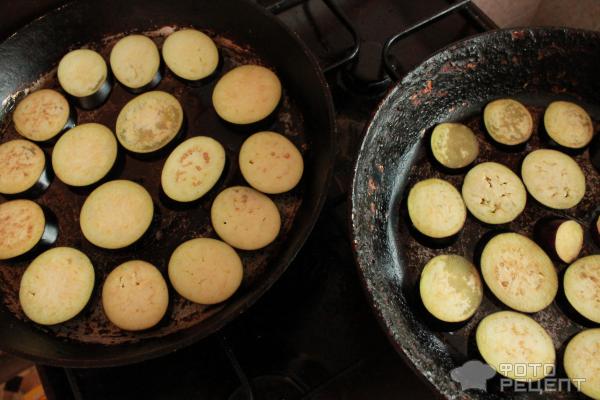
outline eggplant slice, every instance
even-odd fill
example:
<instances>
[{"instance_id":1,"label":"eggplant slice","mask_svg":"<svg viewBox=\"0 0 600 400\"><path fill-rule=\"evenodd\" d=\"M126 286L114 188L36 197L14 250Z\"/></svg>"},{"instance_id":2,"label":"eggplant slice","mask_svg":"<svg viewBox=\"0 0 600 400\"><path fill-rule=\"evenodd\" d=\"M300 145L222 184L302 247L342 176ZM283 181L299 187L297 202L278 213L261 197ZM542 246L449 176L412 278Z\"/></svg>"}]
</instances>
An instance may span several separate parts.
<instances>
[{"instance_id":1,"label":"eggplant slice","mask_svg":"<svg viewBox=\"0 0 600 400\"><path fill-rule=\"evenodd\" d=\"M560 101L555 101L550 104L546 110L544 116L544 127L546 132L550 138L559 145L569 149L579 149L583 148L589 144L593 137L593 126L592 121L588 113L583 108L572 102Z\"/></svg>"},{"instance_id":2,"label":"eggplant slice","mask_svg":"<svg viewBox=\"0 0 600 400\"><path fill-rule=\"evenodd\" d=\"M593 399L600 399L600 328L581 331L572 338L565 349L563 361L566 374L579 391Z\"/></svg>"},{"instance_id":3,"label":"eggplant slice","mask_svg":"<svg viewBox=\"0 0 600 400\"><path fill-rule=\"evenodd\" d=\"M509 232L496 235L484 246L480 261L483 278L492 292L501 302L518 311L531 313L540 311L548 306L555 298L558 288L558 278L553 263L543 250L534 242L521 234Z\"/></svg>"},{"instance_id":4,"label":"eggplant slice","mask_svg":"<svg viewBox=\"0 0 600 400\"><path fill-rule=\"evenodd\" d=\"M134 93L139 93L156 87L162 78L160 70L160 54L156 44L153 40L143 35L138 34L134 34L123 37L113 47L110 54L110 63L112 71L117 80L127 89Z\"/></svg>"},{"instance_id":5,"label":"eggplant slice","mask_svg":"<svg viewBox=\"0 0 600 400\"><path fill-rule=\"evenodd\" d=\"M459 255L439 255L430 260L425 266L421 274L419 289L421 298L426 309L435 317L442 321L452 323L465 321L475 313L481 303L483 296L482 283L476 268L470 261Z\"/></svg>"},{"instance_id":6,"label":"eggplant slice","mask_svg":"<svg viewBox=\"0 0 600 400\"><path fill-rule=\"evenodd\" d=\"M584 231L582 226L577 222L573 220L562 218L549 217L541 219L536 225L534 231L534 236L537 243L552 257L566 263L571 263L578 257L583 247L584 241Z\"/></svg>"},{"instance_id":7,"label":"eggplant slice","mask_svg":"<svg viewBox=\"0 0 600 400\"><path fill-rule=\"evenodd\" d=\"M600 323L600 255L591 255L580 259L575 262L566 270L563 281L563 284L566 297L570 304L582 315L586 318L596 323Z\"/></svg>"},{"instance_id":8,"label":"eggplant slice","mask_svg":"<svg viewBox=\"0 0 600 400\"><path fill-rule=\"evenodd\" d=\"M115 131L117 138L123 147L135 153L152 153L164 147L177 137L182 127L184 117L181 103L172 95L163 91L151 91L138 96L129 101L118 114Z\"/></svg>"},{"instance_id":9,"label":"eggplant slice","mask_svg":"<svg viewBox=\"0 0 600 400\"><path fill-rule=\"evenodd\" d=\"M540 149L529 153L525 158L522 164L521 172L524 184L531 195L540 203L550 208L557 209L567 209L575 206L582 200L586 190L586 183L585 176L581 168L573 158L559 151L547 149Z\"/></svg>"},{"instance_id":10,"label":"eggplant slice","mask_svg":"<svg viewBox=\"0 0 600 400\"><path fill-rule=\"evenodd\" d=\"M13 122L18 133L28 139L33 141L44 142L49 140L75 125L75 118L68 101L61 93L51 89L43 89L31 93L19 102L13 113Z\"/></svg>"},{"instance_id":11,"label":"eggplant slice","mask_svg":"<svg viewBox=\"0 0 600 400\"><path fill-rule=\"evenodd\" d=\"M543 327L529 316L511 311L500 311L488 315L479 323L476 333L476 341L478 350L486 362L500 374L518 381L537 381L553 373L556 357L554 345L551 338Z\"/></svg>"},{"instance_id":12,"label":"eggplant slice","mask_svg":"<svg viewBox=\"0 0 600 400\"><path fill-rule=\"evenodd\" d=\"M19 301L23 310L27 317L38 324L47 325L52 325L64 322L74 317L82 311L90 299L94 286L95 275L93 266L88 256L75 248L65 247L55 247L37 256L25 271L20 282Z\"/></svg>"},{"instance_id":13,"label":"eggplant slice","mask_svg":"<svg viewBox=\"0 0 600 400\"><path fill-rule=\"evenodd\" d=\"M78 49L67 53L60 61L57 72L57 77L61 86L75 101L80 107L87 110L95 108L101 105L108 97L112 89L112 84L107 66L105 61L100 54L92 50L86 49Z\"/></svg>"},{"instance_id":14,"label":"eggplant slice","mask_svg":"<svg viewBox=\"0 0 600 400\"><path fill-rule=\"evenodd\" d=\"M508 146L514 146L522 144L529 140L533 132L533 120L531 114L525 106L516 100L510 99L499 99L491 102L484 108L484 123L487 131L492 139L498 143Z\"/></svg>"},{"instance_id":15,"label":"eggplant slice","mask_svg":"<svg viewBox=\"0 0 600 400\"><path fill-rule=\"evenodd\" d=\"M49 186L49 180L47 174L47 163L45 155L41 148L28 140L17 139L0 144L0 193L9 195L20 194L30 192L34 189L41 192Z\"/></svg>"},{"instance_id":16,"label":"eggplant slice","mask_svg":"<svg viewBox=\"0 0 600 400\"><path fill-rule=\"evenodd\" d=\"M434 128L432 133L430 142L432 154L437 161L446 168L455 169L463 168L473 163L478 156L479 152L479 145L476 137L472 130L464 124L458 123L441 123Z\"/></svg>"},{"instance_id":17,"label":"eggplant slice","mask_svg":"<svg viewBox=\"0 0 600 400\"><path fill-rule=\"evenodd\" d=\"M409 193L407 203L409 216L414 227L421 233L429 237L436 239L451 237L461 230L466 220L466 209L462 197L456 188L448 182L440 179L428 179L419 182L412 187Z\"/></svg>"},{"instance_id":18,"label":"eggplant slice","mask_svg":"<svg viewBox=\"0 0 600 400\"><path fill-rule=\"evenodd\" d=\"M507 167L501 164L493 162L486 162L477 165L470 170L465 177L462 188L463 199L469 211L480 221L490 224L504 224L512 221L522 213L526 206L527 194L524 186L519 177Z\"/></svg>"}]
</instances>

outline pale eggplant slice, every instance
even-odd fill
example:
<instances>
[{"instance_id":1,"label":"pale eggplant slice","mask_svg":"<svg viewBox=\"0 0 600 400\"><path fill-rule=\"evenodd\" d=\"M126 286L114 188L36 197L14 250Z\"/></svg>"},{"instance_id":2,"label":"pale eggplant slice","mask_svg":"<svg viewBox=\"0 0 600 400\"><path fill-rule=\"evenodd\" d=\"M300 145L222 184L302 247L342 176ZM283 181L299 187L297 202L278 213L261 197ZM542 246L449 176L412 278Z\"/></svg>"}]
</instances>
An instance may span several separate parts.
<instances>
[{"instance_id":1,"label":"pale eggplant slice","mask_svg":"<svg viewBox=\"0 0 600 400\"><path fill-rule=\"evenodd\" d=\"M143 91L151 89L158 85L162 77L160 70L160 54L156 45L153 40L143 35L133 34L122 38L115 44L110 54L110 64L114 75L121 84L134 93L139 93Z\"/></svg>"},{"instance_id":2,"label":"pale eggplant slice","mask_svg":"<svg viewBox=\"0 0 600 400\"><path fill-rule=\"evenodd\" d=\"M112 131L104 125L96 123L85 123L67 131L55 144L52 154L52 166L57 177L63 182L72 186L86 186L97 182L106 176L113 166L117 158L118 148L117 141Z\"/></svg>"},{"instance_id":3,"label":"pale eggplant slice","mask_svg":"<svg viewBox=\"0 0 600 400\"><path fill-rule=\"evenodd\" d=\"M185 242L178 246L171 256L168 265L168 275L171 283L176 291L183 297L193 302L207 305L220 303L232 296L241 285L244 273L241 259L234 249L224 242L210 238L197 238Z\"/></svg>"},{"instance_id":4,"label":"pale eggplant slice","mask_svg":"<svg viewBox=\"0 0 600 400\"><path fill-rule=\"evenodd\" d=\"M514 146L522 144L529 140L533 132L533 119L530 113L524 105L517 101L512 99L499 99L488 103L484 110L484 123L487 131L493 140L503 145L510 146Z\"/></svg>"},{"instance_id":5,"label":"pale eggplant slice","mask_svg":"<svg viewBox=\"0 0 600 400\"><path fill-rule=\"evenodd\" d=\"M547 307L555 298L558 288L558 277L552 261L538 245L528 238L517 233L508 232L496 235L486 244L482 252L480 261L482 273L484 280L492 292L501 302L518 311L531 313L539 311Z\"/></svg>"},{"instance_id":6,"label":"pale eggplant slice","mask_svg":"<svg viewBox=\"0 0 600 400\"><path fill-rule=\"evenodd\" d=\"M168 286L160 271L153 264L140 260L132 260L119 265L108 274L102 288L102 307L108 319L115 325L121 329L131 331L137 331L150 328L159 323L164 316L168 308L169 298Z\"/></svg>"},{"instance_id":7,"label":"pale eggplant slice","mask_svg":"<svg viewBox=\"0 0 600 400\"><path fill-rule=\"evenodd\" d=\"M432 133L430 143L433 156L442 166L452 169L458 169L463 168L474 162L479 153L479 145L476 137L472 130L464 124L456 123L441 123L435 127Z\"/></svg>"},{"instance_id":8,"label":"pale eggplant slice","mask_svg":"<svg viewBox=\"0 0 600 400\"><path fill-rule=\"evenodd\" d=\"M276 240L281 228L281 216L275 203L267 196L249 187L239 186L233 186L224 190L214 199L211 209L211 220L213 228L219 237L232 247L243 250L256 250L264 247Z\"/></svg>"},{"instance_id":9,"label":"pale eggplant slice","mask_svg":"<svg viewBox=\"0 0 600 400\"><path fill-rule=\"evenodd\" d=\"M586 318L596 323L600 323L600 255L591 255L580 259L569 266L564 275L563 283L565 294L567 299L574 309Z\"/></svg>"},{"instance_id":10,"label":"pale eggplant slice","mask_svg":"<svg viewBox=\"0 0 600 400\"><path fill-rule=\"evenodd\" d=\"M94 190L86 199L81 209L80 216L80 227L85 238L98 247L109 249L119 249L130 245L142 237L149 227L153 219L154 207L151 196L144 187L134 182L126 180L115 180L103 184Z\"/></svg>"},{"instance_id":11,"label":"pale eggplant slice","mask_svg":"<svg viewBox=\"0 0 600 400\"><path fill-rule=\"evenodd\" d=\"M544 128L550 139L559 145L571 149L580 149L588 145L591 141L593 137L593 126L592 121L588 113L581 107L575 103L563 101L554 101L547 108L544 115Z\"/></svg>"},{"instance_id":12,"label":"pale eggplant slice","mask_svg":"<svg viewBox=\"0 0 600 400\"><path fill-rule=\"evenodd\" d=\"M30 255L40 249L49 247L56 242L58 235L58 224L54 215L48 210L43 208L33 201L20 199L5 202L0 204L0 238L0 261L25 255Z\"/></svg>"},{"instance_id":13,"label":"pale eggplant slice","mask_svg":"<svg viewBox=\"0 0 600 400\"><path fill-rule=\"evenodd\" d=\"M563 364L567 375L574 385L584 394L594 399L600 399L600 328L596 328L582 331L573 337L567 345L564 353Z\"/></svg>"},{"instance_id":14,"label":"pale eggplant slice","mask_svg":"<svg viewBox=\"0 0 600 400\"><path fill-rule=\"evenodd\" d=\"M79 106L84 109L93 109L104 103L112 89L112 84L106 63L100 54L92 50L86 49L78 49L67 53L60 61L57 72L57 76L60 84L67 93L72 96Z\"/></svg>"},{"instance_id":15,"label":"pale eggplant slice","mask_svg":"<svg viewBox=\"0 0 600 400\"><path fill-rule=\"evenodd\" d=\"M542 149L531 152L527 155L522 163L521 172L524 184L531 195L540 203L550 208L557 209L567 209L576 206L582 199L586 190L586 180L581 168L573 158L559 151L547 149Z\"/></svg>"},{"instance_id":16,"label":"pale eggplant slice","mask_svg":"<svg viewBox=\"0 0 600 400\"><path fill-rule=\"evenodd\" d=\"M255 189L268 194L277 194L286 192L294 188L300 182L304 169L302 154L290 140L279 133L268 131L262 131L254 134L247 138L241 146L238 159L240 170L245 180Z\"/></svg>"},{"instance_id":17,"label":"pale eggplant slice","mask_svg":"<svg viewBox=\"0 0 600 400\"><path fill-rule=\"evenodd\" d=\"M418 182L412 187L409 193L407 203L409 216L414 227L422 234L432 238L438 239L450 237L458 233L464 225L466 218L466 209L462 197L456 188L448 182L440 179L433 178Z\"/></svg>"},{"instance_id":18,"label":"pale eggplant slice","mask_svg":"<svg viewBox=\"0 0 600 400\"><path fill-rule=\"evenodd\" d=\"M544 328L529 316L511 311L500 311L487 316L479 323L476 333L476 341L478 349L485 361L495 370L502 375L518 381L537 381L542 379L553 372L556 358L555 349L552 340Z\"/></svg>"},{"instance_id":19,"label":"pale eggplant slice","mask_svg":"<svg viewBox=\"0 0 600 400\"><path fill-rule=\"evenodd\" d=\"M534 237L537 243L551 256L566 263L571 263L577 258L583 247L584 239L584 231L582 226L576 221L563 218L553 217L549 217L539 220L534 229Z\"/></svg>"},{"instance_id":20,"label":"pale eggplant slice","mask_svg":"<svg viewBox=\"0 0 600 400\"><path fill-rule=\"evenodd\" d=\"M439 255L430 260L425 266L421 274L419 289L421 298L426 309L435 317L442 321L453 323L465 321L473 315L481 303L483 295L482 284L477 270L473 264L463 257L456 255Z\"/></svg>"},{"instance_id":21,"label":"pale eggplant slice","mask_svg":"<svg viewBox=\"0 0 600 400\"><path fill-rule=\"evenodd\" d=\"M27 317L38 324L47 325L52 325L64 322L74 317L82 311L90 299L94 286L95 275L93 266L89 258L79 250L67 247L59 247L48 250L35 258L25 271L20 282L19 299L22 308Z\"/></svg>"},{"instance_id":22,"label":"pale eggplant slice","mask_svg":"<svg viewBox=\"0 0 600 400\"><path fill-rule=\"evenodd\" d=\"M179 101L172 95L163 91L151 91L138 96L129 101L120 112L117 119L115 132L120 144L128 150L135 153L152 153L164 147L177 137L183 126L183 110Z\"/></svg>"},{"instance_id":23,"label":"pale eggplant slice","mask_svg":"<svg viewBox=\"0 0 600 400\"><path fill-rule=\"evenodd\" d=\"M199 199L210 190L218 181L225 167L226 157L225 151L222 145L214 139L206 136L196 136L185 141L176 147L166 160L161 173L161 185L166 195L173 200L181 202L189 202Z\"/></svg>"},{"instance_id":24,"label":"pale eggplant slice","mask_svg":"<svg viewBox=\"0 0 600 400\"><path fill-rule=\"evenodd\" d=\"M16 139L0 144L0 193L9 195L20 194L38 194L45 190L50 184L50 179L48 175L46 158L44 153L40 147L28 140Z\"/></svg>"},{"instance_id":25,"label":"pale eggplant slice","mask_svg":"<svg viewBox=\"0 0 600 400\"><path fill-rule=\"evenodd\" d=\"M463 199L469 211L480 221L490 224L503 224L512 221L522 213L526 205L527 195L525 188L519 177L507 167L501 164L493 162L486 162L477 165L470 170L465 177L462 188Z\"/></svg>"},{"instance_id":26,"label":"pale eggplant slice","mask_svg":"<svg viewBox=\"0 0 600 400\"><path fill-rule=\"evenodd\" d=\"M219 53L216 45L212 39L202 32L192 29L183 29L169 35L162 46L162 54L166 64L172 72L181 78L191 81L196 81L208 77L214 73L219 63Z\"/></svg>"},{"instance_id":27,"label":"pale eggplant slice","mask_svg":"<svg viewBox=\"0 0 600 400\"><path fill-rule=\"evenodd\" d=\"M71 127L75 126L75 112L71 108L66 98L60 93L51 89L43 89L31 93L18 103L13 114L13 121L16 129L19 134L30 140L40 142L48 141Z\"/></svg>"},{"instance_id":28,"label":"pale eggplant slice","mask_svg":"<svg viewBox=\"0 0 600 400\"><path fill-rule=\"evenodd\" d=\"M222 76L215 86L212 96L213 107L218 115L227 122L238 125L244 125L256 123L263 120L273 113L280 101L282 93L282 88L280 80L274 72L267 68L259 65L242 65L231 70Z\"/></svg>"}]
</instances>

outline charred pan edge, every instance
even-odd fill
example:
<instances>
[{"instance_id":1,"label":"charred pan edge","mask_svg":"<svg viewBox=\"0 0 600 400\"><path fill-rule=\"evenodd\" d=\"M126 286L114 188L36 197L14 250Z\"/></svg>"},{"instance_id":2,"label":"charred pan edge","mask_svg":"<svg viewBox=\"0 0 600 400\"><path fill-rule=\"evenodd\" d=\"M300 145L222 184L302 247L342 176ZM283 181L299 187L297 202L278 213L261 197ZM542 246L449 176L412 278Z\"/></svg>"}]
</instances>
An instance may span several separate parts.
<instances>
[{"instance_id":1,"label":"charred pan edge","mask_svg":"<svg viewBox=\"0 0 600 400\"><path fill-rule=\"evenodd\" d=\"M447 120L457 120L477 111L492 98L523 93L567 93L599 103L597 73L600 68L600 33L589 31L560 28L524 28L488 32L448 46L420 65L390 90L375 112L365 130L365 134L354 169L351 197L351 230L354 254L366 294L381 325L393 346L421 376L446 398L483 399L488 395L474 391L464 392L451 378L450 371L458 366L447 350L447 345L418 320L409 305L403 267L405 258L395 239L400 224L398 206L407 182L407 174L429 127Z\"/></svg>"}]
</instances>

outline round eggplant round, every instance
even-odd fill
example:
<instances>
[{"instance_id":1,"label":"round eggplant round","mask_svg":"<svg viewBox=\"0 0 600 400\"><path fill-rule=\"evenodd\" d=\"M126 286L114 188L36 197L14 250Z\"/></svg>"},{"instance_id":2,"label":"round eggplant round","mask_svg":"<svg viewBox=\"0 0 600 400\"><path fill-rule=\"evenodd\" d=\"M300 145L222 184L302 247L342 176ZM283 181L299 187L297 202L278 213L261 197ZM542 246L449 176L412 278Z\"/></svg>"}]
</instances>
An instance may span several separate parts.
<instances>
[{"instance_id":1,"label":"round eggplant round","mask_svg":"<svg viewBox=\"0 0 600 400\"><path fill-rule=\"evenodd\" d=\"M65 247L59 247L48 250L35 258L25 271L20 282L19 300L22 308L27 317L38 324L47 325L52 325L64 322L74 317L81 312L90 299L94 286L94 268L89 258L82 252L73 248Z\"/></svg>"},{"instance_id":2,"label":"round eggplant round","mask_svg":"<svg viewBox=\"0 0 600 400\"><path fill-rule=\"evenodd\" d=\"M559 151L547 149L542 149L531 152L527 155L522 163L521 174L525 185L530 194L540 203L550 208L557 209L567 209L576 206L582 199L586 190L586 180L581 168L573 158Z\"/></svg>"},{"instance_id":3,"label":"round eggplant round","mask_svg":"<svg viewBox=\"0 0 600 400\"><path fill-rule=\"evenodd\" d=\"M69 94L73 97L82 108L87 109L95 108L104 102L110 93L112 86L109 78L107 65L102 56L93 50L85 49L79 49L67 53L61 60L58 67L57 76L61 87Z\"/></svg>"},{"instance_id":4,"label":"round eggplant round","mask_svg":"<svg viewBox=\"0 0 600 400\"><path fill-rule=\"evenodd\" d=\"M537 381L554 372L556 355L552 340L544 328L529 316L511 311L500 311L486 316L479 324L476 331L476 341L478 349L483 358L491 367L503 376L519 381Z\"/></svg>"},{"instance_id":5,"label":"round eggplant round","mask_svg":"<svg viewBox=\"0 0 600 400\"><path fill-rule=\"evenodd\" d=\"M419 182L412 187L409 193L407 203L409 216L414 227L421 233L431 238L438 239L450 237L458 233L464 225L466 218L466 209L462 197L456 188L448 182L440 179L433 178Z\"/></svg>"},{"instance_id":6,"label":"round eggplant round","mask_svg":"<svg viewBox=\"0 0 600 400\"><path fill-rule=\"evenodd\" d=\"M300 182L304 169L304 163L301 153L291 141L279 133L266 131L256 133L247 138L242 145L239 155L239 162L240 170L245 180L254 188L264 193L273 194L283 193L292 189Z\"/></svg>"},{"instance_id":7,"label":"round eggplant round","mask_svg":"<svg viewBox=\"0 0 600 400\"><path fill-rule=\"evenodd\" d=\"M440 320L452 323L465 321L473 315L481 303L483 295L482 284L477 270L473 264L463 257L456 255L439 255L430 260L425 266L421 274L419 289L421 298L425 307L432 315Z\"/></svg>"},{"instance_id":8,"label":"round eggplant round","mask_svg":"<svg viewBox=\"0 0 600 400\"><path fill-rule=\"evenodd\" d=\"M526 205L527 193L519 177L504 165L493 162L486 162L477 165L470 170L465 177L462 188L462 196L468 210L480 221L490 224L503 224L512 221L522 213Z\"/></svg>"},{"instance_id":9,"label":"round eggplant round","mask_svg":"<svg viewBox=\"0 0 600 400\"><path fill-rule=\"evenodd\" d=\"M112 270L105 280L102 290L102 305L107 318L115 325L121 329L131 331L137 331L151 328L161 321L167 310L169 300L168 287L160 271L153 265L147 262L139 260L133 260L124 263Z\"/></svg>"},{"instance_id":10,"label":"round eggplant round","mask_svg":"<svg viewBox=\"0 0 600 400\"><path fill-rule=\"evenodd\" d=\"M207 136L196 136L185 141L176 147L167 159L163 167L161 177L161 185L166 195L175 201L186 202L197 200L205 194L217 183L224 169L226 159L224 147L217 141Z\"/></svg>"},{"instance_id":11,"label":"round eggplant round","mask_svg":"<svg viewBox=\"0 0 600 400\"><path fill-rule=\"evenodd\" d=\"M28 253L39 245L48 246L52 244L56 241L58 233L56 221L49 217L38 204L29 200L12 200L0 204L0 220L2 223L0 226L0 260L8 259L20 256Z\"/></svg>"},{"instance_id":12,"label":"round eggplant round","mask_svg":"<svg viewBox=\"0 0 600 400\"><path fill-rule=\"evenodd\" d=\"M112 71L117 80L127 88L136 92L150 89L158 84L161 78L159 70L160 64L160 54L156 45L150 38L137 34L124 37L117 42L112 49L110 55L110 63Z\"/></svg>"},{"instance_id":13,"label":"round eggplant round","mask_svg":"<svg viewBox=\"0 0 600 400\"><path fill-rule=\"evenodd\" d=\"M18 133L27 139L41 142L48 141L74 124L74 122L71 117L71 112L69 104L66 98L60 93L54 90L48 89L42 89L29 94L22 100L18 104L13 114L13 122Z\"/></svg>"},{"instance_id":14,"label":"round eggplant round","mask_svg":"<svg viewBox=\"0 0 600 400\"><path fill-rule=\"evenodd\" d=\"M591 255L578 260L568 267L564 276L563 283L565 294L567 299L574 309L586 318L596 323L600 323L600 255Z\"/></svg>"},{"instance_id":15,"label":"round eggplant round","mask_svg":"<svg viewBox=\"0 0 600 400\"><path fill-rule=\"evenodd\" d=\"M581 107L575 103L563 101L555 101L550 104L546 110L544 116L544 127L549 137L560 146L571 149L580 149L588 145L591 141L593 137L593 126L592 121L588 113Z\"/></svg>"},{"instance_id":16,"label":"round eggplant round","mask_svg":"<svg viewBox=\"0 0 600 400\"><path fill-rule=\"evenodd\" d=\"M129 101L119 113L116 123L116 137L124 148L135 153L150 153L161 149L173 140L181 130L183 122L183 110L178 100L169 93L161 91L151 91L138 96Z\"/></svg>"},{"instance_id":17,"label":"round eggplant round","mask_svg":"<svg viewBox=\"0 0 600 400\"><path fill-rule=\"evenodd\" d=\"M476 137L472 130L464 124L456 123L441 123L435 127L432 133L430 143L433 156L441 165L447 168L454 169L464 168L474 162L479 153L479 145Z\"/></svg>"},{"instance_id":18,"label":"round eggplant round","mask_svg":"<svg viewBox=\"0 0 600 400\"><path fill-rule=\"evenodd\" d=\"M533 119L530 113L524 105L517 101L512 99L499 99L491 102L484 108L484 124L488 133L493 140L503 145L509 146L513 146L522 144L529 140L533 132Z\"/></svg>"},{"instance_id":19,"label":"round eggplant round","mask_svg":"<svg viewBox=\"0 0 600 400\"><path fill-rule=\"evenodd\" d=\"M554 258L567 263L573 262L578 256L583 248L584 240L584 231L582 226L576 221L562 218L551 217L541 219L536 225L534 229L534 237L537 243L550 255Z\"/></svg>"},{"instance_id":20,"label":"round eggplant round","mask_svg":"<svg viewBox=\"0 0 600 400\"><path fill-rule=\"evenodd\" d=\"M97 182L107 175L117 159L117 141L111 130L102 124L92 123L86 123L71 129L61 136L55 145L52 154L52 166L57 177L63 182L72 186L86 186Z\"/></svg>"},{"instance_id":21,"label":"round eggplant round","mask_svg":"<svg viewBox=\"0 0 600 400\"><path fill-rule=\"evenodd\" d=\"M182 297L199 304L217 304L226 300L234 294L241 284L243 277L243 266L240 257L232 247L219 240L208 238L196 238L183 243L173 252L168 264L168 272L169 278L174 288Z\"/></svg>"},{"instance_id":22,"label":"round eggplant round","mask_svg":"<svg viewBox=\"0 0 600 400\"><path fill-rule=\"evenodd\" d=\"M573 337L567 345L564 354L563 362L566 374L579 391L593 399L600 399L600 328L596 328L582 331Z\"/></svg>"},{"instance_id":23,"label":"round eggplant round","mask_svg":"<svg viewBox=\"0 0 600 400\"><path fill-rule=\"evenodd\" d=\"M277 238L281 227L281 218L276 205L269 197L251 188L242 186L234 186L226 189L219 193L213 202L211 209L211 222L218 236L231 246L243 250L256 250L267 246Z\"/></svg>"},{"instance_id":24,"label":"round eggplant round","mask_svg":"<svg viewBox=\"0 0 600 400\"><path fill-rule=\"evenodd\" d=\"M282 93L281 84L276 74L268 68L257 65L244 65L235 68L223 75L217 83L213 91L212 100L215 111L222 119L233 124L242 125L255 123L263 120L273 113L280 101Z\"/></svg>"},{"instance_id":25,"label":"round eggplant round","mask_svg":"<svg viewBox=\"0 0 600 400\"><path fill-rule=\"evenodd\" d=\"M518 311L531 313L540 311L548 306L555 298L558 288L558 277L554 266L551 260L537 244L525 236L513 232L495 235L484 247L480 261L482 273L485 282L492 292L501 302Z\"/></svg>"},{"instance_id":26,"label":"round eggplant round","mask_svg":"<svg viewBox=\"0 0 600 400\"><path fill-rule=\"evenodd\" d=\"M125 247L137 241L148 229L152 221L154 208L151 196L144 187L134 182L126 180L116 180L105 183L94 190L86 199L81 209L80 218L80 224L82 232L86 239L98 247L110 249L117 249Z\"/></svg>"},{"instance_id":27,"label":"round eggplant round","mask_svg":"<svg viewBox=\"0 0 600 400\"><path fill-rule=\"evenodd\" d=\"M42 181L46 180L46 158L42 149L35 144L29 141L20 139L16 139L0 144L0 193L12 195L26 192L38 185Z\"/></svg>"},{"instance_id":28,"label":"round eggplant round","mask_svg":"<svg viewBox=\"0 0 600 400\"><path fill-rule=\"evenodd\" d=\"M162 54L166 64L172 72L181 78L191 81L199 80L207 77L214 73L219 63L219 53L217 47L212 39L205 34L197 30L191 29L183 29L169 35L162 46Z\"/></svg>"}]
</instances>

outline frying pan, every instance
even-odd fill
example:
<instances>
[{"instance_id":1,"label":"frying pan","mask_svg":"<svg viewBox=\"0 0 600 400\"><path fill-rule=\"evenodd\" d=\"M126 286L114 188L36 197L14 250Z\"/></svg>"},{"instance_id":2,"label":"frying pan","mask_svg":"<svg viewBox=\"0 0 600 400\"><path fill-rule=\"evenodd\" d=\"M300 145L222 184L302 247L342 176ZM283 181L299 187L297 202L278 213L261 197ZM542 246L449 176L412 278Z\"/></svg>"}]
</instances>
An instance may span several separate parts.
<instances>
[{"instance_id":1,"label":"frying pan","mask_svg":"<svg viewBox=\"0 0 600 400\"><path fill-rule=\"evenodd\" d=\"M89 255L95 266L97 287L87 308L74 320L52 327L40 327L26 320L18 305L18 283L28 260L7 261L0 263L0 292L2 296L0 311L0 348L38 363L74 367L112 366L140 361L174 351L214 332L248 308L280 277L297 253L312 229L325 200L334 157L334 118L331 98L322 71L308 49L274 17L255 4L244 0L229 0L225 2L190 0L109 0L105 1L81 1L70 3L32 22L0 45L0 120L3 124L0 142L16 136L9 113L24 91L34 83L38 87L56 87L55 68L59 60L68 50L85 45L100 51L106 58L113 43L123 34L141 32L151 35L159 45L166 33L175 28L192 26L211 34L220 48L223 63L218 75L241 63L261 63L273 68L281 79L284 90L283 100L275 114L262 128L284 132L304 154L305 168L302 183L291 192L273 197L282 215L282 232L275 243L257 252L240 252L245 268L243 285L232 298L218 306L202 306L187 302L171 290L170 307L164 320L156 328L136 333L120 331L102 316L99 294L101 283L110 270L127 259L139 258L152 262L165 274L169 255L179 243L197 236L215 236L209 221L210 204L218 192L228 186L244 183L237 166L237 150L250 131L243 131L218 119L212 108L210 98L216 79L198 84L180 81L168 71L157 89L172 92L181 100L186 119L186 137L203 134L215 137L226 149L228 161L224 175L216 188L199 201L189 205L173 204L160 191L160 170L167 153L146 160L124 152L110 178L122 177L140 182L150 191L155 203L156 217L148 233L135 246L119 251L106 251L95 247L83 239L78 227L78 209L92 188L78 189L68 188L56 179L47 191L35 200L51 209L59 218L59 238L57 244L75 246ZM78 110L79 122L100 121L113 129L118 109L134 96L115 84L109 101L96 111L86 112ZM52 144L44 144L46 156L50 155Z\"/></svg>"},{"instance_id":2,"label":"frying pan","mask_svg":"<svg viewBox=\"0 0 600 400\"><path fill-rule=\"evenodd\" d=\"M353 249L365 291L374 311L395 349L444 397L466 399L536 397L534 393L501 392L492 379L488 384L488 393L474 389L465 391L451 378L451 371L471 359L481 359L474 344L474 333L478 322L487 314L505 308L487 292L477 314L463 325L456 327L441 326L429 317L420 302L417 288L421 269L430 258L440 253L457 253L473 260L480 238L494 228L483 225L470 216L458 240L448 247L437 249L418 242L412 235L404 201L408 188L418 181L430 177L442 177L460 188L464 174L446 174L432 164L426 151L430 129L438 123L446 121L464 121L477 133L481 149L477 163L491 160L503 163L518 172L520 162L526 153L546 145L537 132L524 150L508 153L496 148L485 138L481 118L483 108L490 100L501 97L517 98L527 105L534 116L536 131L545 106L552 100L566 99L580 103L590 112L597 129L600 118L600 33L587 31L555 28L528 28L524 29L492 31L451 45L431 57L407 75L389 91L368 123L354 171L351 206ZM592 168L587 151L574 156L586 174L588 190L582 202L573 209L559 212L545 208L529 197L526 211L513 222L501 227L531 236L534 222L544 215L564 215L579 221L587 228L600 203L600 174ZM568 309L560 294L550 307L532 315L550 334L557 350L558 376L565 376L561 366L562 352L569 338L587 325ZM543 396L553 398L580 398L576 392L547 392ZM598 247L587 237L582 255L599 252ZM560 277L567 265L556 263Z\"/></svg>"}]
</instances>

